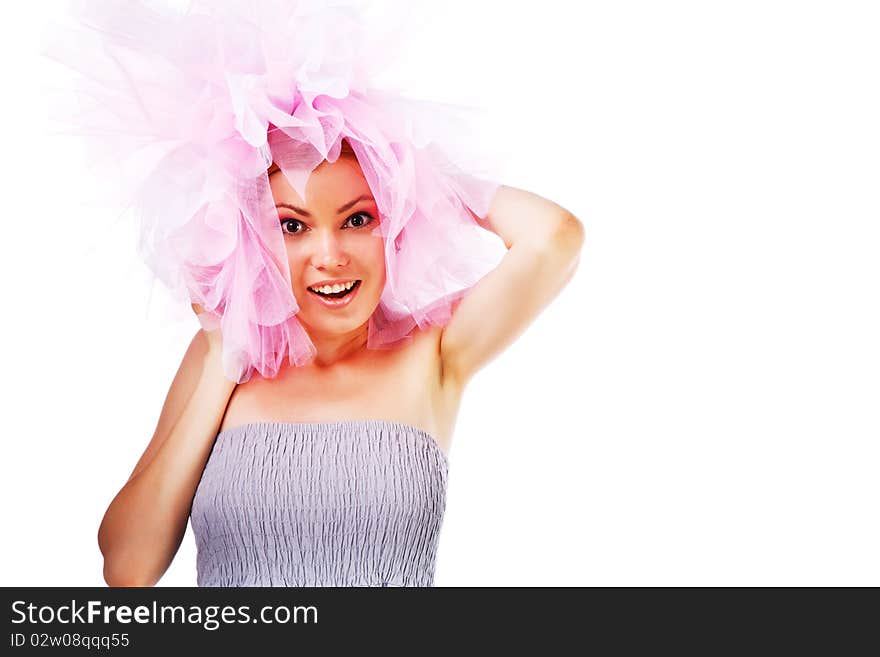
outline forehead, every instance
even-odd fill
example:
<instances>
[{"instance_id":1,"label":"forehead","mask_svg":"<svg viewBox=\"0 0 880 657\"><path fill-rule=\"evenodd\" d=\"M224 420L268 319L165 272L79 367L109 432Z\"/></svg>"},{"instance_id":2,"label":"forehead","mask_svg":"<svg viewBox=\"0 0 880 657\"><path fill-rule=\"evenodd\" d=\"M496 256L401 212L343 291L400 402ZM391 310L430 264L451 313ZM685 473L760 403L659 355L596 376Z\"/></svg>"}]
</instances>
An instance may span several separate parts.
<instances>
[{"instance_id":1,"label":"forehead","mask_svg":"<svg viewBox=\"0 0 880 657\"><path fill-rule=\"evenodd\" d=\"M273 166L277 173L270 170L269 181L275 203L285 202L302 207L309 207L319 211L325 208L334 208L362 194L372 195L370 188L355 157L341 157L335 162L323 162L311 172L305 188L306 198L301 198L282 172Z\"/></svg>"}]
</instances>

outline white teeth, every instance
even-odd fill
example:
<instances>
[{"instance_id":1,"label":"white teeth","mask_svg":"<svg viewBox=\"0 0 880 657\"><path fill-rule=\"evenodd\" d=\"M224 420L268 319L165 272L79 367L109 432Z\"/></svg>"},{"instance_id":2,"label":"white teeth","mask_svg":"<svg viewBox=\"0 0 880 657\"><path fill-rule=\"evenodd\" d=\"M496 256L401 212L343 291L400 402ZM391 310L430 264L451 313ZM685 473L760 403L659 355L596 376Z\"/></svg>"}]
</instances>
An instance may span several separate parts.
<instances>
[{"instance_id":1,"label":"white teeth","mask_svg":"<svg viewBox=\"0 0 880 657\"><path fill-rule=\"evenodd\" d=\"M310 287L309 289L322 293L326 294L333 293L337 293L342 291L351 289L357 281L352 281L346 284L342 284L326 285L319 288L314 288Z\"/></svg>"}]
</instances>

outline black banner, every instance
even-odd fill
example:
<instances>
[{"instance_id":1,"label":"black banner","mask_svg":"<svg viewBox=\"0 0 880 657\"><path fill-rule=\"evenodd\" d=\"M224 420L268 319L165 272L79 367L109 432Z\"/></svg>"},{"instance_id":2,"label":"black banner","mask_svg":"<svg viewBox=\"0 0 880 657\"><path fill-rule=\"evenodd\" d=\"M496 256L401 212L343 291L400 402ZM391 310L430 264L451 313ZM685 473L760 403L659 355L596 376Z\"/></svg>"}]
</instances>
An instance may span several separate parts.
<instances>
[{"instance_id":1,"label":"black banner","mask_svg":"<svg viewBox=\"0 0 880 657\"><path fill-rule=\"evenodd\" d=\"M335 654L337 649L380 650L386 654L409 654L443 646L488 649L506 646L548 654L580 654L594 646L624 653L650 646L750 649L789 649L799 641L838 652L847 645L860 646L877 613L875 589L791 589L431 588L57 588L3 588L5 655L53 652L134 655L189 649L231 651L292 651L315 648Z\"/></svg>"}]
</instances>

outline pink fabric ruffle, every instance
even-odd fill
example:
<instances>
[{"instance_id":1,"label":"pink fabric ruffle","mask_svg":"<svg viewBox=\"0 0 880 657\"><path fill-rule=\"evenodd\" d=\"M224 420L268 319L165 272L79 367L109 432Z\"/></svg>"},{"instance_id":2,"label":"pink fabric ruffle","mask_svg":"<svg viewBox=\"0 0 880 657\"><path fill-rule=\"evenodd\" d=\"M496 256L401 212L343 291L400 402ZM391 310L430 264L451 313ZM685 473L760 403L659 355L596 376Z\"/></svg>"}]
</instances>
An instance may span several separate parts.
<instances>
[{"instance_id":1,"label":"pink fabric ruffle","mask_svg":"<svg viewBox=\"0 0 880 657\"><path fill-rule=\"evenodd\" d=\"M257 2L193 1L185 12L152 2L86 1L73 3L72 24L52 37L44 53L75 71L75 98L57 117L85 138L92 157L106 164L122 203L132 204L140 224L139 252L152 270L177 296L207 309L200 319L204 328L222 328L224 374L233 381L246 382L255 371L267 379L275 376L286 360L293 366L305 365L316 355L314 346L296 316L299 308L292 291L283 237L266 172L273 160L302 198L310 172L324 160L336 161L344 138L353 148L382 216L380 227L385 243L386 286L369 324L368 348L391 348L418 328L448 323L456 302L501 260L503 243L473 220L486 215L499 184L489 174L474 170L481 154L466 152L468 126L450 106L412 99L370 87L371 75L388 54L366 47L369 31L355 4L266 0Z\"/></svg>"}]
</instances>

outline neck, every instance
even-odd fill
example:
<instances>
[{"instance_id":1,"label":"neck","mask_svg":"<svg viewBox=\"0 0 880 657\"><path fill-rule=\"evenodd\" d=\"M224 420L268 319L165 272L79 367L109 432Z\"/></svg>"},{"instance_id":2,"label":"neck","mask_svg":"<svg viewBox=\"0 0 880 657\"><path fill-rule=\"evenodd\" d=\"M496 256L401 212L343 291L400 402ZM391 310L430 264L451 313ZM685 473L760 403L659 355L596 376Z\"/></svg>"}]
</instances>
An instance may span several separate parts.
<instances>
[{"instance_id":1,"label":"neck","mask_svg":"<svg viewBox=\"0 0 880 657\"><path fill-rule=\"evenodd\" d=\"M368 333L368 322L349 333L322 333L311 330L304 326L313 344L318 352L312 362L313 367L324 368L351 359L361 353L366 349Z\"/></svg>"}]
</instances>

